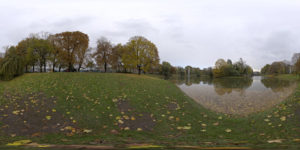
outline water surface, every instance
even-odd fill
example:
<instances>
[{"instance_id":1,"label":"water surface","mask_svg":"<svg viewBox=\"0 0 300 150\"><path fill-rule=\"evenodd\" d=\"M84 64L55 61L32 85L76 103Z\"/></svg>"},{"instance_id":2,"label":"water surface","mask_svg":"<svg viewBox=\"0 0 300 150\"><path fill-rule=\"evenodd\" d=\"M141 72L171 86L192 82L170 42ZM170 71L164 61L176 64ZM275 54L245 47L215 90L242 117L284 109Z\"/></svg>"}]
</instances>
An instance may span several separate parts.
<instances>
[{"instance_id":1,"label":"water surface","mask_svg":"<svg viewBox=\"0 0 300 150\"><path fill-rule=\"evenodd\" d=\"M175 81L179 88L196 101L205 107L214 111L229 114L246 115L255 112L261 111L270 108L286 99L293 91L297 86L296 82L292 81L275 78L267 77L255 76L253 77L239 77L219 78L215 79L209 78L202 78L180 79L176 79Z\"/></svg>"}]
</instances>

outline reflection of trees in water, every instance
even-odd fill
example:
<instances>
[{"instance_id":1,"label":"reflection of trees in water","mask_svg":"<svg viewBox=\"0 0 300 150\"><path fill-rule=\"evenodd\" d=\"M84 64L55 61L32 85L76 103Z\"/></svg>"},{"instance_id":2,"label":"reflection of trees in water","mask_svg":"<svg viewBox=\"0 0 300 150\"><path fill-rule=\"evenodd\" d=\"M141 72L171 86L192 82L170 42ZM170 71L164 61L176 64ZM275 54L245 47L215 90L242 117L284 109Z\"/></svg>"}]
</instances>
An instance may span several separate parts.
<instances>
[{"instance_id":1,"label":"reflection of trees in water","mask_svg":"<svg viewBox=\"0 0 300 150\"><path fill-rule=\"evenodd\" d=\"M188 86L191 86L193 84L200 84L201 81L202 83L205 84L211 85L212 83L212 81L213 79L209 77L193 77L189 78L181 77L180 76L176 79L172 79L175 80L176 84L180 85L184 84Z\"/></svg>"},{"instance_id":2,"label":"reflection of trees in water","mask_svg":"<svg viewBox=\"0 0 300 150\"><path fill-rule=\"evenodd\" d=\"M284 80L276 78L263 78L261 81L266 88L272 88L270 89L274 92L278 92L283 91L285 87L289 87L292 83L292 82L288 80Z\"/></svg>"},{"instance_id":3,"label":"reflection of trees in water","mask_svg":"<svg viewBox=\"0 0 300 150\"><path fill-rule=\"evenodd\" d=\"M241 94L245 92L244 91L252 85L253 79L249 77L238 77L234 78L217 78L213 80L213 84L216 92L217 93L220 95L224 95L226 93L231 93L233 91L241 92Z\"/></svg>"}]
</instances>

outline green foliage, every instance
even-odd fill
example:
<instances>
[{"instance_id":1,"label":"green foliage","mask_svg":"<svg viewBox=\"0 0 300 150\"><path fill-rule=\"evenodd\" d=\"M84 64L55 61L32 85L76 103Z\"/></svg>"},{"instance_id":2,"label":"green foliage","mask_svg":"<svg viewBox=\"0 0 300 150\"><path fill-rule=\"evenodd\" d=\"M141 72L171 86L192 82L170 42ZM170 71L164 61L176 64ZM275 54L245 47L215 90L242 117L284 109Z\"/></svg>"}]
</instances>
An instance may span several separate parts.
<instances>
[{"instance_id":1,"label":"green foliage","mask_svg":"<svg viewBox=\"0 0 300 150\"><path fill-rule=\"evenodd\" d=\"M226 63L224 59L220 59L216 61L215 66L215 67L213 70L213 76L217 78L221 77L230 76L251 76L253 73L253 69L242 60L242 57L239 61L233 64L232 63L232 62L229 58Z\"/></svg>"},{"instance_id":2,"label":"green foliage","mask_svg":"<svg viewBox=\"0 0 300 150\"><path fill-rule=\"evenodd\" d=\"M161 74L163 75L165 79L169 79L172 75L172 67L170 63L165 61L163 61L162 64Z\"/></svg>"},{"instance_id":3,"label":"green foliage","mask_svg":"<svg viewBox=\"0 0 300 150\"><path fill-rule=\"evenodd\" d=\"M159 61L158 51L156 45L144 37L140 36L135 36L131 38L130 38L129 42L126 44L122 58L124 65L125 68L135 69L138 71L139 75L143 69L144 72L149 72L154 69L158 67Z\"/></svg>"},{"instance_id":4,"label":"green foliage","mask_svg":"<svg viewBox=\"0 0 300 150\"><path fill-rule=\"evenodd\" d=\"M283 62L274 62L270 65L268 64L264 66L261 70L261 73L266 75L269 74L273 74L277 75L278 74L282 74L289 73L289 69L288 68L289 66Z\"/></svg>"},{"instance_id":5,"label":"green foliage","mask_svg":"<svg viewBox=\"0 0 300 150\"><path fill-rule=\"evenodd\" d=\"M22 52L17 50L13 45L12 47L10 47L6 50L5 57L1 60L0 67L0 78L3 80L10 80L14 77L20 75L22 75L24 72L24 63L25 61L23 56L22 58Z\"/></svg>"}]
</instances>

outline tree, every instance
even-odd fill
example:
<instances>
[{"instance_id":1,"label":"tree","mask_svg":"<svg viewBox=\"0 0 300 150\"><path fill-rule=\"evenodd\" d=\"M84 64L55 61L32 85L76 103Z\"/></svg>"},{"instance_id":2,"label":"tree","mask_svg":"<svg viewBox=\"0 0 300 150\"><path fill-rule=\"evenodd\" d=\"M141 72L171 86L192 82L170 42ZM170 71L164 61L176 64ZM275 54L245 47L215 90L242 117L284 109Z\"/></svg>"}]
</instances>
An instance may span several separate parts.
<instances>
[{"instance_id":1,"label":"tree","mask_svg":"<svg viewBox=\"0 0 300 150\"><path fill-rule=\"evenodd\" d=\"M177 67L176 69L176 73L179 74L180 77L184 77L185 75L185 69L182 67Z\"/></svg>"},{"instance_id":2,"label":"tree","mask_svg":"<svg viewBox=\"0 0 300 150\"><path fill-rule=\"evenodd\" d=\"M171 77L172 73L172 67L170 63L165 61L163 61L162 64L161 74L163 75L165 79L169 79Z\"/></svg>"},{"instance_id":3,"label":"tree","mask_svg":"<svg viewBox=\"0 0 300 150\"><path fill-rule=\"evenodd\" d=\"M282 62L273 62L270 67L269 70L269 74L283 74L287 71L285 71L286 68L284 63Z\"/></svg>"},{"instance_id":4,"label":"tree","mask_svg":"<svg viewBox=\"0 0 300 150\"><path fill-rule=\"evenodd\" d=\"M121 71L122 63L122 56L124 51L124 47L123 45L119 43L120 44L118 44L114 46L113 45L112 52L111 56L110 61L112 68L116 70L116 72L120 72Z\"/></svg>"},{"instance_id":5,"label":"tree","mask_svg":"<svg viewBox=\"0 0 300 150\"><path fill-rule=\"evenodd\" d=\"M269 74L270 71L269 70L271 65L270 64L266 64L261 70L261 74Z\"/></svg>"},{"instance_id":6,"label":"tree","mask_svg":"<svg viewBox=\"0 0 300 150\"><path fill-rule=\"evenodd\" d=\"M297 62L300 57L300 53L294 53L292 57L291 64L293 65Z\"/></svg>"},{"instance_id":7,"label":"tree","mask_svg":"<svg viewBox=\"0 0 300 150\"><path fill-rule=\"evenodd\" d=\"M295 72L298 74L300 74L300 56L294 65Z\"/></svg>"},{"instance_id":8,"label":"tree","mask_svg":"<svg viewBox=\"0 0 300 150\"><path fill-rule=\"evenodd\" d=\"M51 61L52 65L52 72L55 72L55 68L58 64L60 67L63 61L64 61L61 55L62 55L62 50L60 46L59 48L59 41L58 36L52 35L51 34L48 38L48 40L51 46L51 52L50 50L49 60Z\"/></svg>"},{"instance_id":9,"label":"tree","mask_svg":"<svg viewBox=\"0 0 300 150\"><path fill-rule=\"evenodd\" d=\"M224 73L224 69L227 65L226 61L223 59L218 59L215 64L215 68L213 70L213 76L216 77L221 77L226 76L225 71Z\"/></svg>"},{"instance_id":10,"label":"tree","mask_svg":"<svg viewBox=\"0 0 300 150\"><path fill-rule=\"evenodd\" d=\"M106 39L105 37L101 37L101 38L97 40L97 45L96 52L92 55L94 56L96 61L99 66L102 65L104 65L104 69L105 73L107 70L107 66L109 63L112 53L112 46L111 42Z\"/></svg>"},{"instance_id":11,"label":"tree","mask_svg":"<svg viewBox=\"0 0 300 150\"><path fill-rule=\"evenodd\" d=\"M28 54L30 54L29 60L32 59L35 61L35 60L39 63L40 71L41 72L43 72L43 66L44 68L44 72L46 72L46 62L48 57L50 53L50 48L51 50L50 43L47 41L49 40L39 39L35 37L32 37L31 40L31 42L28 48Z\"/></svg>"},{"instance_id":12,"label":"tree","mask_svg":"<svg viewBox=\"0 0 300 150\"><path fill-rule=\"evenodd\" d=\"M75 64L78 65L77 71L78 70L79 70L82 64L82 57L83 59L88 48L89 40L89 39L88 35L83 33L79 31L74 31L76 32L64 32L53 35L57 37L54 38L55 42L54 43L61 51L61 53L59 53L60 57L65 61L68 67L68 71L75 71L74 66Z\"/></svg>"},{"instance_id":13,"label":"tree","mask_svg":"<svg viewBox=\"0 0 300 150\"><path fill-rule=\"evenodd\" d=\"M25 55L24 51L20 51L13 46L6 48L6 50L5 57L1 60L0 69L0 76L2 80L9 80L15 77L24 73L25 59L24 55Z\"/></svg>"},{"instance_id":14,"label":"tree","mask_svg":"<svg viewBox=\"0 0 300 150\"><path fill-rule=\"evenodd\" d=\"M130 38L128 44L127 42L126 46L122 59L125 67L133 69L134 68L138 69L138 74L140 74L142 70L145 72L147 72L153 69L158 66L159 62L159 59L157 47L152 42L141 36L135 36L131 38Z\"/></svg>"},{"instance_id":15,"label":"tree","mask_svg":"<svg viewBox=\"0 0 300 150\"><path fill-rule=\"evenodd\" d=\"M24 55L22 56L26 58L24 58L25 72L28 72L28 65L33 64L32 60L33 62L33 60L28 59L27 56L28 52L28 48L31 42L31 39L29 38L27 38L19 42L17 46L16 47L17 51L19 51L23 53Z\"/></svg>"}]
</instances>

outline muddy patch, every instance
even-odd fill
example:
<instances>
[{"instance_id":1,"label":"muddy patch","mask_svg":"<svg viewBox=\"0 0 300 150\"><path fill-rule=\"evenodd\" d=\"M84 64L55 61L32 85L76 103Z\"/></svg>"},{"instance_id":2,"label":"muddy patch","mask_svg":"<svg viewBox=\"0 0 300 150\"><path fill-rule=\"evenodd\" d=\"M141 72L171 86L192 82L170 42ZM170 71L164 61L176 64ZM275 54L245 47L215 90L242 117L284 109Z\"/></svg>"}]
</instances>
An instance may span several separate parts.
<instances>
[{"instance_id":1,"label":"muddy patch","mask_svg":"<svg viewBox=\"0 0 300 150\"><path fill-rule=\"evenodd\" d=\"M123 115L115 117L120 128L124 130L131 130L144 131L142 130L148 131L152 131L155 125L155 120L152 114L145 112L137 112L130 104L128 100L120 99L116 102L117 107L119 111Z\"/></svg>"},{"instance_id":2,"label":"muddy patch","mask_svg":"<svg viewBox=\"0 0 300 150\"><path fill-rule=\"evenodd\" d=\"M15 136L39 136L46 133L59 133L57 132L69 134L75 131L74 125L71 120L66 118L59 112L55 109L56 101L55 97L48 97L42 93L35 93L24 95L17 95L9 93L4 94L4 98L10 102L1 106L0 107L0 135Z\"/></svg>"},{"instance_id":3,"label":"muddy patch","mask_svg":"<svg viewBox=\"0 0 300 150\"><path fill-rule=\"evenodd\" d=\"M179 105L177 103L173 102L172 102L167 105L167 109L172 110L176 110L180 109Z\"/></svg>"}]
</instances>

